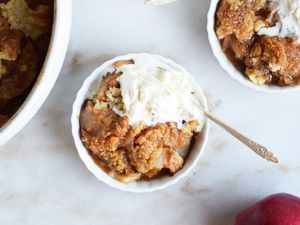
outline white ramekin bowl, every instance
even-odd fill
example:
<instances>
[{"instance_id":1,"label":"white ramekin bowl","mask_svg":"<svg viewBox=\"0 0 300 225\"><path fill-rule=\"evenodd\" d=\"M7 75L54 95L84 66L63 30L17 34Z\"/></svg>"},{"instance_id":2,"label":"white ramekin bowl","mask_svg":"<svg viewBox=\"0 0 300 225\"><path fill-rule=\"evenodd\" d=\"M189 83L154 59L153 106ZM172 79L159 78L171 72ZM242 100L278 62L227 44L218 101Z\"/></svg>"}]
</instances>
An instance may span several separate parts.
<instances>
[{"instance_id":1,"label":"white ramekin bowl","mask_svg":"<svg viewBox=\"0 0 300 225\"><path fill-rule=\"evenodd\" d=\"M63 64L64 59L67 51L71 27L72 11L72 0L55 0L54 17L51 40L43 67L35 84L25 101L15 114L4 126L0 128L0 145L4 144L7 141L26 125L39 109L46 99L57 79Z\"/></svg>"},{"instance_id":2,"label":"white ramekin bowl","mask_svg":"<svg viewBox=\"0 0 300 225\"><path fill-rule=\"evenodd\" d=\"M220 44L215 31L215 15L219 1L220 0L211 0L210 8L208 13L207 20L207 29L209 41L214 55L217 59L224 70L226 70L231 77L239 82L244 85L258 91L262 91L268 93L283 93L300 90L300 86L283 87L271 85L257 85L253 83L240 71L239 71L227 57L223 51Z\"/></svg>"},{"instance_id":3,"label":"white ramekin bowl","mask_svg":"<svg viewBox=\"0 0 300 225\"><path fill-rule=\"evenodd\" d=\"M84 146L80 138L80 131L79 116L83 104L86 99L91 99L96 92L98 91L102 77L109 71L113 70L112 66L115 61L127 59L135 59L141 57L154 57L159 60L183 70L190 76L191 81L195 84L203 105L207 110L207 101L201 89L197 84L196 80L182 67L177 64L173 61L160 56L145 54L127 54L129 55L120 56L106 62L94 71L85 81L78 93L75 101L73 105L73 110L71 118L72 128L72 132L76 147L80 157L90 172L91 172L100 180L110 186L123 191L127 191L136 193L151 192L163 189L177 182L182 178L187 175L190 170L194 167L201 156L205 147L207 141L209 128L207 120L205 118L202 134L197 138L188 158L186 159L184 167L173 176L166 176L148 181L144 181L125 184L118 181L109 176L96 164L86 148Z\"/></svg>"}]
</instances>

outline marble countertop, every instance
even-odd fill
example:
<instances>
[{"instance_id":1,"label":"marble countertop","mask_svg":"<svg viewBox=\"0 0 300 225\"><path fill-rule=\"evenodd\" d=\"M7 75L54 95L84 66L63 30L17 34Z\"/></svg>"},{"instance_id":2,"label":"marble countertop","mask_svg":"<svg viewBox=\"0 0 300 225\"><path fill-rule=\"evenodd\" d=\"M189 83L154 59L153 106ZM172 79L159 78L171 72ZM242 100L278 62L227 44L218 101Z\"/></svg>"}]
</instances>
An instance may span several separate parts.
<instances>
[{"instance_id":1,"label":"marble countertop","mask_svg":"<svg viewBox=\"0 0 300 225\"><path fill-rule=\"evenodd\" d=\"M183 0L177 3L159 7L144 6L142 0L88 0L85 5L79 0L73 0L73 25L69 50L62 71L54 89L39 112L23 130L0 149L0 224L74 224L120 224L147 225L158 224L171 225L175 224L190 225L231 225L237 212L253 202L272 193L285 192L300 195L300 165L299 136L300 92L281 95L272 95L261 93L245 87L233 80L221 68L212 53L208 42L206 28L206 16L209 6L210 0ZM71 106L77 92L83 81L98 65L115 56L133 52L145 52L159 54L173 59L187 68L196 78L208 98L211 110L218 116L248 136L269 147L280 159L280 165L274 165L262 160L226 133L212 124L208 145L202 158L193 171L182 181L162 191L138 195L115 190L98 181L85 167L78 157L71 135L70 120Z\"/></svg>"}]
</instances>

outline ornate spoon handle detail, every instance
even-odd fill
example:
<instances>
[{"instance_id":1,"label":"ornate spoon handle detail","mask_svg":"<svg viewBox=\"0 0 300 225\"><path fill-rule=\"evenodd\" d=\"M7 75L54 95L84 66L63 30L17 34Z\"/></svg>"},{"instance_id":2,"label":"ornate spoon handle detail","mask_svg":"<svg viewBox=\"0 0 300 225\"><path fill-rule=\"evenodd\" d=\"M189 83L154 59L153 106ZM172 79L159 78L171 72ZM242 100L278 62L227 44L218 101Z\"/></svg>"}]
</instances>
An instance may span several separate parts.
<instances>
[{"instance_id":1,"label":"ornate spoon handle detail","mask_svg":"<svg viewBox=\"0 0 300 225\"><path fill-rule=\"evenodd\" d=\"M278 163L279 161L274 155L273 153L263 146L255 142L241 134L211 114L205 110L203 109L201 109L204 115L211 120L221 127L229 133L247 146L252 150L258 155L267 160L274 163Z\"/></svg>"}]
</instances>

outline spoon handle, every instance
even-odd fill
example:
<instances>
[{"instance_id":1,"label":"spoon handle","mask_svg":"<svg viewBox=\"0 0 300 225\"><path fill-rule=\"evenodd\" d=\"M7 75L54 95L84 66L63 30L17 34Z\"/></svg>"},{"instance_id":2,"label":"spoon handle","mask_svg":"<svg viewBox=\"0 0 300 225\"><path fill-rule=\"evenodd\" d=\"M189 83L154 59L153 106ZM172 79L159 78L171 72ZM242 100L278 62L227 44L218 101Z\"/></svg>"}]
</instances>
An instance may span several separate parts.
<instances>
[{"instance_id":1,"label":"spoon handle","mask_svg":"<svg viewBox=\"0 0 300 225\"><path fill-rule=\"evenodd\" d=\"M229 126L220 120L218 119L210 113L203 109L202 110L203 114L208 118L214 122L225 130L229 133L247 146L252 150L258 155L267 160L274 163L278 163L279 161L274 155L274 154L265 147L257 143L246 137Z\"/></svg>"}]
</instances>

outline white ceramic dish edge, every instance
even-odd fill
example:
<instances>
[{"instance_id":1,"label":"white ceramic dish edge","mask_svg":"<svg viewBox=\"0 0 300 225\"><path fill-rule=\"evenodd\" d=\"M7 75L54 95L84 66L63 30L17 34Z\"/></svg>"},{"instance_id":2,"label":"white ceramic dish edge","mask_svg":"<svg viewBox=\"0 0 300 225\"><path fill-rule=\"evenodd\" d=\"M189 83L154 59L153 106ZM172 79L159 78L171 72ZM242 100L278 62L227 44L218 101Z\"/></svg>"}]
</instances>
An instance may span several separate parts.
<instances>
[{"instance_id":1,"label":"white ceramic dish edge","mask_svg":"<svg viewBox=\"0 0 300 225\"><path fill-rule=\"evenodd\" d=\"M173 176L172 177L166 176L148 181L136 182L128 184L124 184L115 180L104 172L93 160L80 140L79 127L80 129L79 120L80 112L83 102L98 90L100 83L101 77L108 72L107 70L115 61L125 59L132 59L139 57L149 56L149 54L139 53L141 54L130 54L117 57L106 62L96 69L91 75L87 77L81 89L78 91L76 99L73 105L73 110L71 118L72 128L72 133L78 153L81 159L90 172L94 174L97 178L111 187L124 191L136 193L140 193L151 192L161 190L169 186L174 184L187 175L189 172L196 164L202 155L208 139L209 125L207 119L204 120L204 125L201 136L196 141L194 147L186 161L184 167ZM191 80L195 83L203 104L206 109L208 108L206 99L202 91L193 76L188 73L185 69L177 64L173 61L156 55L150 55L173 65L175 65L187 72L190 76Z\"/></svg>"},{"instance_id":2,"label":"white ceramic dish edge","mask_svg":"<svg viewBox=\"0 0 300 225\"><path fill-rule=\"evenodd\" d=\"M300 86L287 87L283 87L267 85L256 85L253 83L242 73L230 62L225 54L222 50L221 46L214 29L215 23L215 14L219 0L211 0L209 11L207 17L207 29L209 42L212 49L214 55L217 59L222 67L231 77L245 86L249 87L257 91L260 91L272 94L279 93L287 93L300 90Z\"/></svg>"},{"instance_id":3,"label":"white ceramic dish edge","mask_svg":"<svg viewBox=\"0 0 300 225\"><path fill-rule=\"evenodd\" d=\"M0 146L9 140L27 124L37 112L44 102L52 89L58 77L64 61L67 51L71 28L72 12L72 0L57 0L55 3L54 19L53 24L52 35L47 55L44 64L35 84L25 101L15 114L0 130Z\"/></svg>"}]
</instances>

